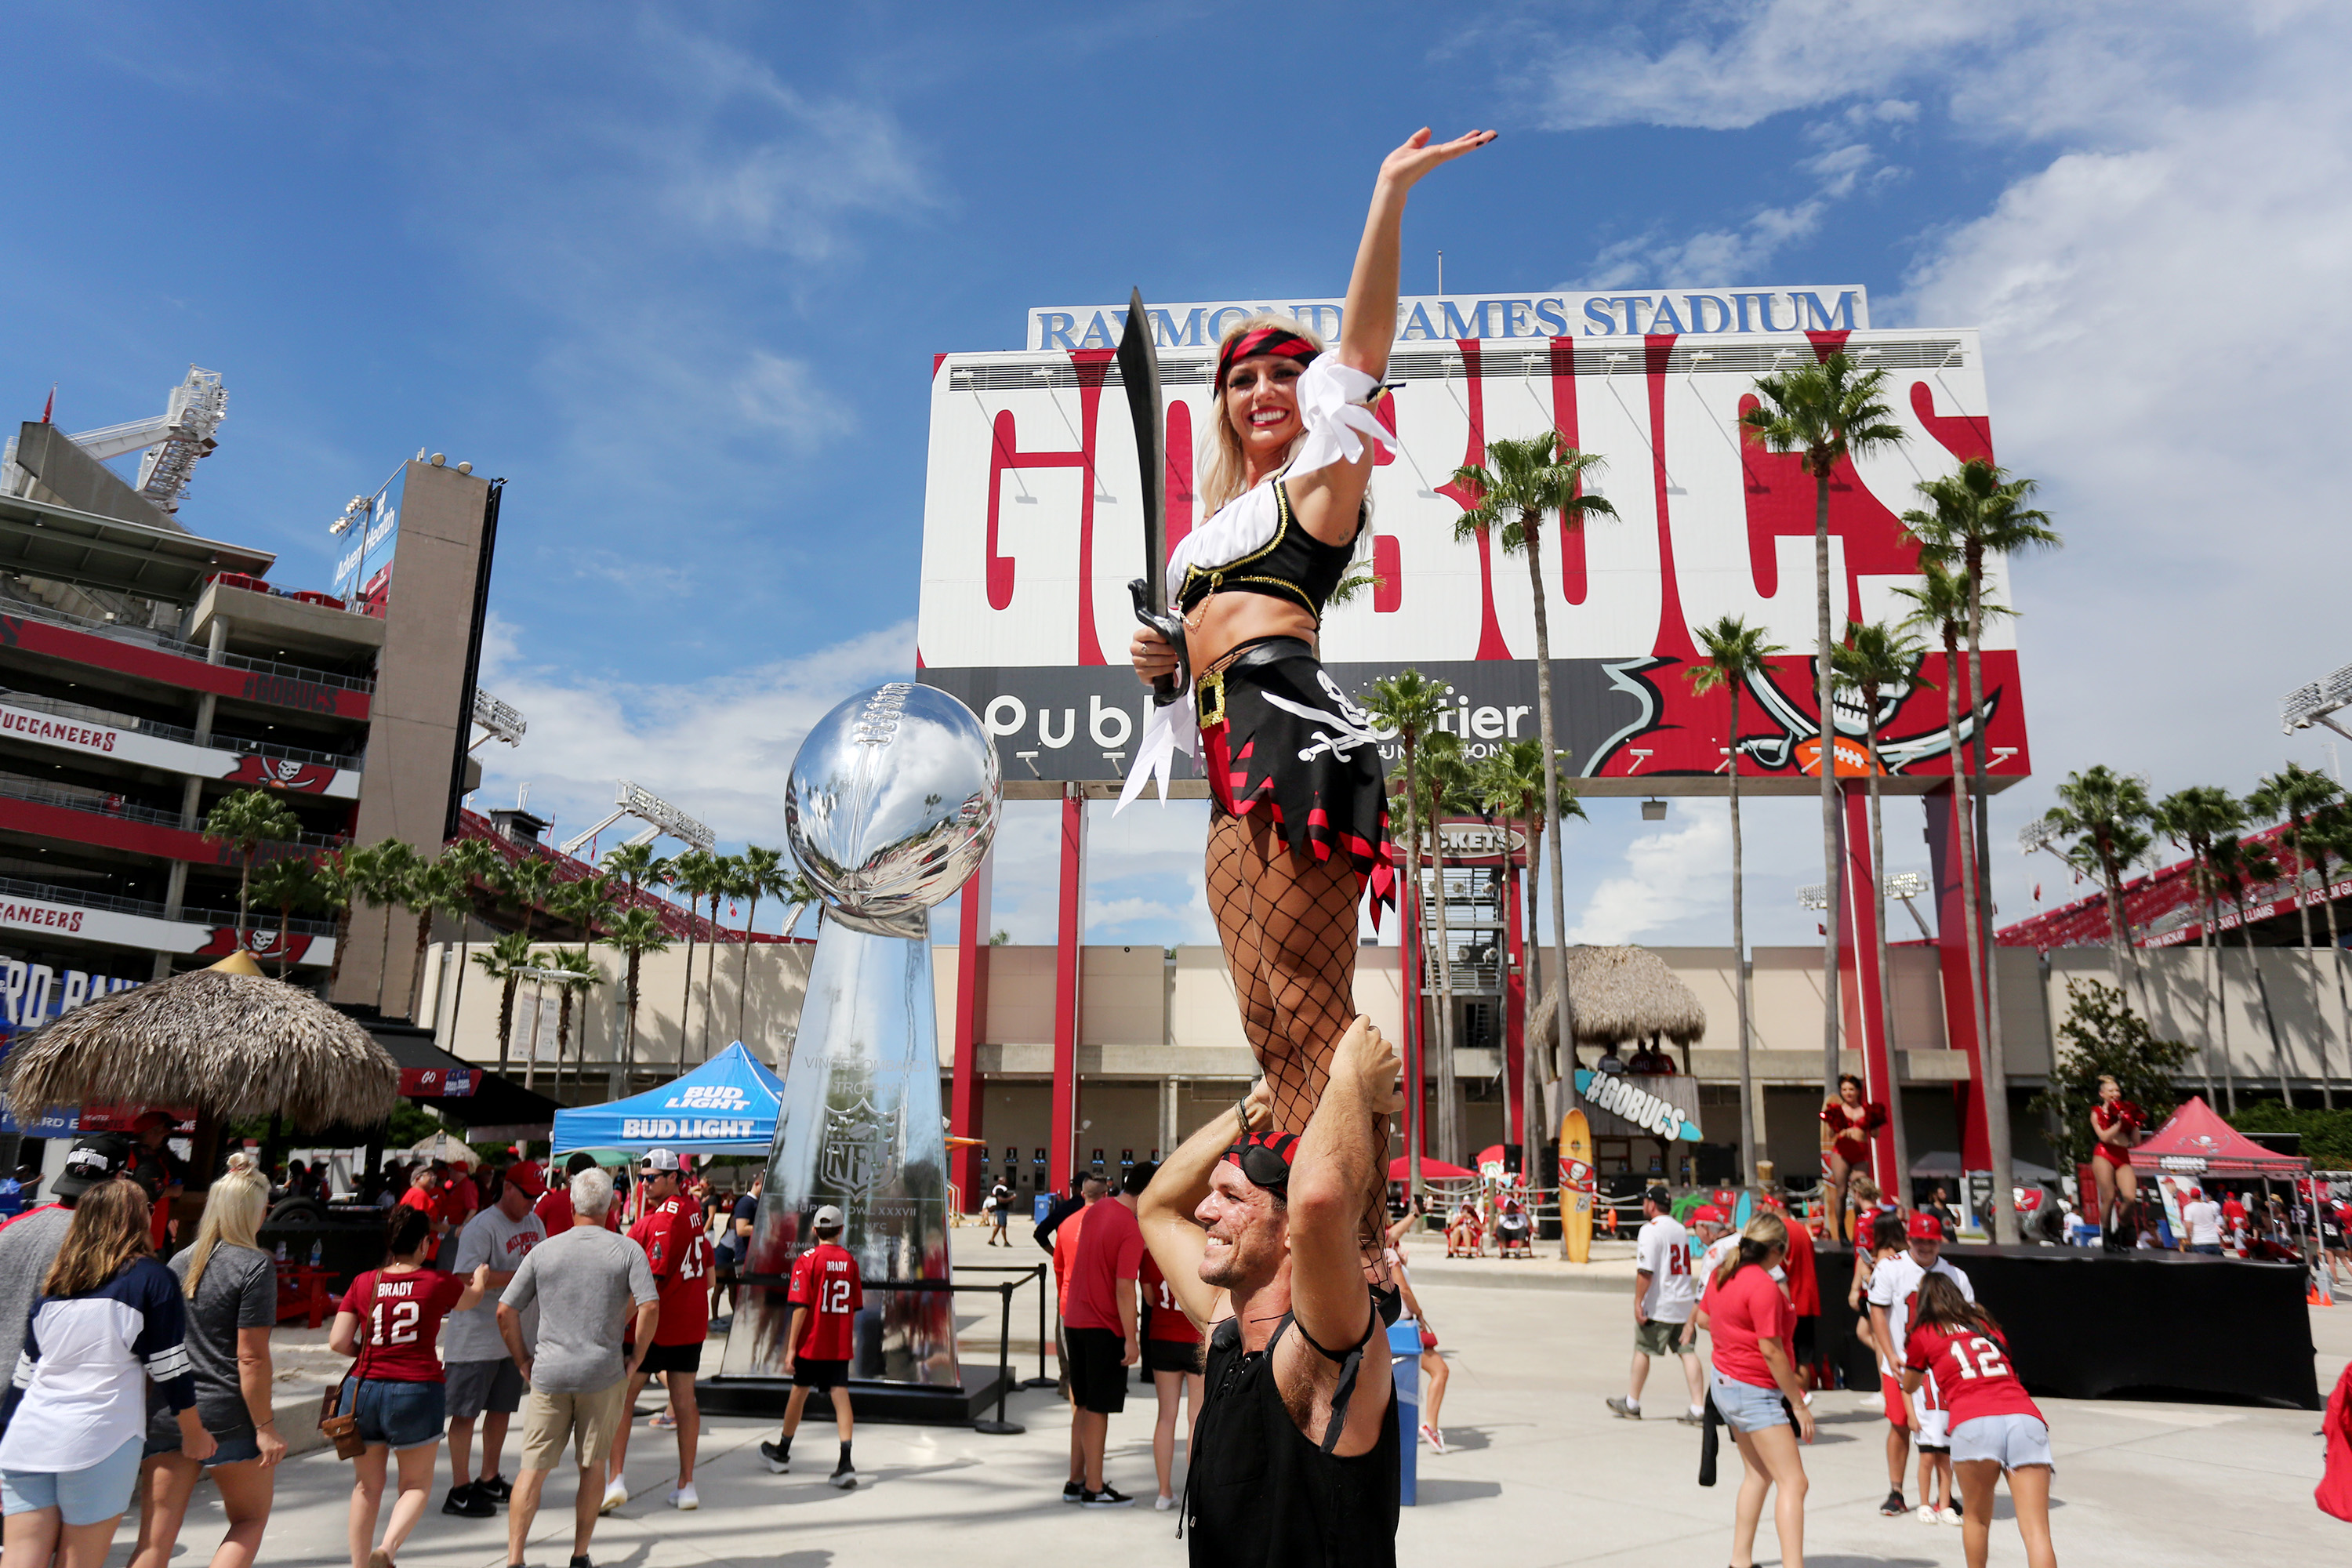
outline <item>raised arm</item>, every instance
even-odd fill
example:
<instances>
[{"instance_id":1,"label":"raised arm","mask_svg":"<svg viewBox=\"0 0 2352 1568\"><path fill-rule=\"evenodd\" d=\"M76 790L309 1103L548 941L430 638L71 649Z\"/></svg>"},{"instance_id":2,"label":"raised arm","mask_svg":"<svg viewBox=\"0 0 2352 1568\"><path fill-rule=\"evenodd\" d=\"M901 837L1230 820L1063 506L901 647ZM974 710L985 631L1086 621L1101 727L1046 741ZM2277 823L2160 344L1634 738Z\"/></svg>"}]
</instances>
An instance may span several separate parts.
<instances>
[{"instance_id":1,"label":"raised arm","mask_svg":"<svg viewBox=\"0 0 2352 1568\"><path fill-rule=\"evenodd\" d=\"M1477 130L1448 142L1432 145L1430 129L1424 126L1386 157L1381 168L1346 296L1342 339L1338 353L1341 363L1378 379L1384 374L1390 347L1394 338L1399 290L1399 258L1402 218L1410 189L1431 170L1490 142L1497 132Z\"/></svg>"},{"instance_id":2,"label":"raised arm","mask_svg":"<svg viewBox=\"0 0 2352 1568\"><path fill-rule=\"evenodd\" d=\"M1223 1291L1202 1281L1199 1271L1205 1251L1205 1234L1193 1215L1209 1192L1210 1174L1225 1150L1240 1139L1243 1111L1238 1107L1212 1119L1164 1162L1138 1201L1138 1220L1146 1243L1178 1303L1197 1326L1206 1326L1222 1314ZM1249 1095L1247 1114L1252 1127L1264 1127L1270 1118L1270 1089L1262 1079Z\"/></svg>"},{"instance_id":3,"label":"raised arm","mask_svg":"<svg viewBox=\"0 0 2352 1568\"><path fill-rule=\"evenodd\" d=\"M1401 1108L1401 1057L1367 1017L1359 1016L1342 1037L1332 1058L1328 1082L1297 1150L1289 1186L1288 1216L1292 1308L1298 1325L1317 1342L1335 1349L1360 1343L1367 1334L1370 1302L1357 1228L1387 1152L1373 1143L1373 1117Z\"/></svg>"}]
</instances>

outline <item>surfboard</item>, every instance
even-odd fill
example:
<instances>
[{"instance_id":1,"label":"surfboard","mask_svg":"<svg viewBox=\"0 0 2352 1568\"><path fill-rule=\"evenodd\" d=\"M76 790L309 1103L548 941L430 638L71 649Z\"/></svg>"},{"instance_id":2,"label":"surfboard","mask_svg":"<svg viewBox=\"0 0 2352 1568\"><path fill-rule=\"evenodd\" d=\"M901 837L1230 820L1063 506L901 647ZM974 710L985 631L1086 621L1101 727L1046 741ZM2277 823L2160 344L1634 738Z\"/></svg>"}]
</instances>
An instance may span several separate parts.
<instances>
[{"instance_id":1,"label":"surfboard","mask_svg":"<svg viewBox=\"0 0 2352 1568\"><path fill-rule=\"evenodd\" d=\"M1592 1161L1594 1145L1587 1117L1580 1109L1571 1109L1563 1118L1559 1142L1563 1257L1569 1261L1580 1264L1590 1261L1597 1184Z\"/></svg>"}]
</instances>

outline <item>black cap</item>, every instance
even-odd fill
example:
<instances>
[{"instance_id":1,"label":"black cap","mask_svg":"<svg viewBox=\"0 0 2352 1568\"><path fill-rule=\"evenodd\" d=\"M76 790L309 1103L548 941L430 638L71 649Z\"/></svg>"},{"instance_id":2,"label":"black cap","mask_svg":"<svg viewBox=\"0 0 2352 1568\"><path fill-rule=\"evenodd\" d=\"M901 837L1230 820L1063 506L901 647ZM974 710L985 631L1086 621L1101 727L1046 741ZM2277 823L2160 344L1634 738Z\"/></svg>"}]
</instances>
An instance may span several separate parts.
<instances>
[{"instance_id":1,"label":"black cap","mask_svg":"<svg viewBox=\"0 0 2352 1568\"><path fill-rule=\"evenodd\" d=\"M1644 1194L1645 1200L1657 1205L1660 1209L1671 1212L1674 1199L1670 1189L1663 1185L1653 1185L1647 1189Z\"/></svg>"},{"instance_id":2,"label":"black cap","mask_svg":"<svg viewBox=\"0 0 2352 1568\"><path fill-rule=\"evenodd\" d=\"M129 1145L119 1134L106 1133L78 1139L67 1156L62 1172L50 1185L54 1194L62 1199L76 1199L95 1184L121 1175L129 1157Z\"/></svg>"}]
</instances>

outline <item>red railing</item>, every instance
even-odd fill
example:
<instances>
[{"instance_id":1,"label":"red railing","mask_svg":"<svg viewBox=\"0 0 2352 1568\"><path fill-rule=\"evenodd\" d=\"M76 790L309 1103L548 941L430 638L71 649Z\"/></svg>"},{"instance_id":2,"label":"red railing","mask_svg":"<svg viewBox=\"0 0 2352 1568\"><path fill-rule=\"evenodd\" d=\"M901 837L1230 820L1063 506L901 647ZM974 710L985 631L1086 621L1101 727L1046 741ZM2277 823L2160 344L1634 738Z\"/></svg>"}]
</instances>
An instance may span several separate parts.
<instances>
[{"instance_id":1,"label":"red railing","mask_svg":"<svg viewBox=\"0 0 2352 1568\"><path fill-rule=\"evenodd\" d=\"M614 905L619 909L640 907L654 910L667 930L680 940L692 936L698 942L740 943L746 936L740 930L713 924L707 917L691 912L642 887L633 897L625 885L615 879L611 889ZM546 846L521 847L497 830L488 819L470 811L460 810L458 837L480 839L492 845L510 864L532 854L553 864L559 882L579 881L597 873L598 867ZM793 939L754 931L750 940L761 942L776 942Z\"/></svg>"},{"instance_id":2,"label":"red railing","mask_svg":"<svg viewBox=\"0 0 2352 1568\"><path fill-rule=\"evenodd\" d=\"M2189 875L2192 863L2185 858L2150 874L2126 880L2123 894L2126 924L2134 945L2151 947L2177 945L2203 938L2204 902ZM2110 919L2104 893L2088 878L2089 896L1999 930L1995 940L2001 945L2031 946L2043 952L2060 948L2105 945L2111 940ZM2288 876L2249 891L2246 919L2254 921L2294 911L2299 888L2305 900L2316 903L2324 895L2308 882L2313 867L2300 862L2286 842L2287 826L2282 825L2246 835L2246 842L2268 848ZM2218 910L2217 930L2232 931L2241 924L2237 910L2223 900ZM2352 897L2352 884L2340 878L2326 897ZM2344 871L2339 861L2331 868Z\"/></svg>"}]
</instances>

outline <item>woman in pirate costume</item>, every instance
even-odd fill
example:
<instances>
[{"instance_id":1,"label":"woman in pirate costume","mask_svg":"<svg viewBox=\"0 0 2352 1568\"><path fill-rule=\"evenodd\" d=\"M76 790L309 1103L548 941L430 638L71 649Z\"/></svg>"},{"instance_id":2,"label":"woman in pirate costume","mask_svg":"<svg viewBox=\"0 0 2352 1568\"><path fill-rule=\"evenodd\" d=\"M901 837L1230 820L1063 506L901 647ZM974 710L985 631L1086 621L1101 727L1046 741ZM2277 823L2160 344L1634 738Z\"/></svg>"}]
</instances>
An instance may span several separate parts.
<instances>
[{"instance_id":1,"label":"woman in pirate costume","mask_svg":"<svg viewBox=\"0 0 2352 1568\"><path fill-rule=\"evenodd\" d=\"M1369 882L1377 903L1395 901L1381 769L1368 717L1339 690L1317 660L1321 612L1359 551L1375 444L1391 444L1372 412L1395 327L1400 226L1408 190L1427 172L1494 140L1487 131L1433 146L1424 128L1383 161L1349 284L1337 351L1289 317L1258 315L1223 335L1214 374L1218 410L1200 495L1210 516L1171 553L1167 599L1182 617L1192 689L1157 714L1140 746L1122 805L1180 749L1199 758L1214 798L1206 855L1207 889L1252 1046L1272 1090L1275 1126L1304 1129L1320 1098L1334 1046L1352 1020L1358 900ZM1131 662L1145 683L1179 673L1176 648L1148 628L1132 641Z\"/></svg>"}]
</instances>

